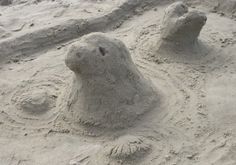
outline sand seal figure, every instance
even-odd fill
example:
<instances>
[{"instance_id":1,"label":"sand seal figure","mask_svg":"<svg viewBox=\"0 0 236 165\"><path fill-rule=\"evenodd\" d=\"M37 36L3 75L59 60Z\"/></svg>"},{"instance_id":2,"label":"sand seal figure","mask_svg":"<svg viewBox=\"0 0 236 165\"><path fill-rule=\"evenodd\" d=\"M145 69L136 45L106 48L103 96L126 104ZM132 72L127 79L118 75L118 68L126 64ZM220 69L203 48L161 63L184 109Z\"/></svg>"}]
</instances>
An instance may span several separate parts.
<instances>
[{"instance_id":1,"label":"sand seal figure","mask_svg":"<svg viewBox=\"0 0 236 165\"><path fill-rule=\"evenodd\" d=\"M104 129L102 130L111 129L125 128L132 125L135 121L138 118L148 111L152 109L158 101L156 93L151 83L145 79L134 64L126 47L121 41L108 37L102 33L92 33L81 38L81 40L73 45L70 49L65 60L66 65L74 72L74 79L69 87L70 91L65 92L70 95L67 98L67 105L65 114L68 114L70 122L88 127L99 127Z\"/></svg>"},{"instance_id":2,"label":"sand seal figure","mask_svg":"<svg viewBox=\"0 0 236 165\"><path fill-rule=\"evenodd\" d=\"M158 44L158 51L162 53L168 53L172 52L176 53L181 52L191 52L199 49L199 46L198 37L201 31L207 20L207 19L206 15L202 12L196 11L197 10L192 11L188 11L188 7L182 2L178 2L171 4L165 11L165 15L162 23L161 30L161 39Z\"/></svg>"}]
</instances>

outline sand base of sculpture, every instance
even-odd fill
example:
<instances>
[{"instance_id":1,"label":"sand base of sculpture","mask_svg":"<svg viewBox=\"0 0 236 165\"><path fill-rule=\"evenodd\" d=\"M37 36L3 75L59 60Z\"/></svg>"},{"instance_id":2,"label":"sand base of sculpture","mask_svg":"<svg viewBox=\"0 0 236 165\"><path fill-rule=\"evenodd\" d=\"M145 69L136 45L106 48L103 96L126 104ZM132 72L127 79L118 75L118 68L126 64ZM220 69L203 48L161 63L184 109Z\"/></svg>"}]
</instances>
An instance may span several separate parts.
<instances>
[{"instance_id":1,"label":"sand base of sculpture","mask_svg":"<svg viewBox=\"0 0 236 165\"><path fill-rule=\"evenodd\" d=\"M161 32L161 39L150 49L154 50L155 57L159 56L162 60L173 61L183 62L187 60L199 59L207 54L209 50L208 46L203 42L198 39L199 34L206 22L207 18L204 13L195 10L193 11L189 11L187 6L181 2L177 2L167 7L165 11L165 15L162 23Z\"/></svg>"}]
</instances>

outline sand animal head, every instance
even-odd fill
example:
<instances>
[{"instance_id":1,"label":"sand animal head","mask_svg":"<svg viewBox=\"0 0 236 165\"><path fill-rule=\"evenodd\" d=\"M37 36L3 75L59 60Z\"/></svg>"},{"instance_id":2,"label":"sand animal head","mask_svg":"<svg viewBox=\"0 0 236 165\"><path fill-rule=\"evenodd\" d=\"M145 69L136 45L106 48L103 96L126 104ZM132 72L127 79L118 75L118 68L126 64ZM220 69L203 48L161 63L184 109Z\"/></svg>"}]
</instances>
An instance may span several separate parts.
<instances>
[{"instance_id":1,"label":"sand animal head","mask_svg":"<svg viewBox=\"0 0 236 165\"><path fill-rule=\"evenodd\" d=\"M104 35L105 34L99 33L94 33L89 35L88 35L81 39L81 41L71 47L66 57L65 62L68 67L74 72L81 75L81 76L86 75L91 75L98 76L103 74L108 70L112 71L116 68L120 68L125 67L127 63L127 59L130 60L130 57L128 51L123 43L118 40L109 38ZM120 71L116 69L116 73ZM121 61L122 62L117 62L117 61Z\"/></svg>"}]
</instances>

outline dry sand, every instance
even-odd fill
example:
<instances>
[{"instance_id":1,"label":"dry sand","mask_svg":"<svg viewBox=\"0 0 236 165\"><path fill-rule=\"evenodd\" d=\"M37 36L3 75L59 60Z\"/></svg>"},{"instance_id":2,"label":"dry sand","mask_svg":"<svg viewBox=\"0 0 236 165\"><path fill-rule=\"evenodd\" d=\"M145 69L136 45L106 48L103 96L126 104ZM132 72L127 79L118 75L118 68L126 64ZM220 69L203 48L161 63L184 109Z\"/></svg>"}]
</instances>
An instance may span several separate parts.
<instances>
[{"instance_id":1,"label":"dry sand","mask_svg":"<svg viewBox=\"0 0 236 165\"><path fill-rule=\"evenodd\" d=\"M163 41L163 30L165 23L166 8L175 1L149 0L145 1L139 0L61 0L57 1L41 0L16 0L10 1L0 0L0 138L0 165L122 165L236 165L236 159L236 57L236 24L235 20L236 8L236 0L185 0L190 12L205 13L207 20L197 31L201 31L199 35L188 34L192 30L183 30L182 25L177 32L181 32L182 39L175 42L182 42L185 38L200 44L191 51L180 51L167 46L164 51L157 51L158 44ZM97 60L96 54L90 53L90 49L82 49L88 57L85 64L75 60L75 66L79 63L82 67L82 72L90 72L86 76L78 71L79 77L74 83L73 78L77 70L65 63L65 58L71 50L71 45L75 45L75 49L84 44L92 43L81 41L81 37L92 32L104 32L108 38L115 38L125 45L121 47L120 52L111 48L112 39L107 42L96 42L92 45L100 50L100 55L113 51L110 55L115 58L107 61ZM156 105L150 109L145 97L135 104L127 102L122 102L122 97L132 97L136 91L148 91L152 88L157 98ZM100 115L107 111L116 113L122 104L131 108L131 116L125 121L114 116L115 120L109 121L110 117L102 119ZM74 89L71 85L77 85L86 80L85 97L74 97L75 102L72 101L71 105L81 102L78 106L67 109L68 97ZM114 75L122 82L120 86L116 85L112 88L119 92L110 93L105 90L106 96L102 95L104 89L113 85L103 84L100 89L100 81L114 80ZM85 114L85 120L97 121L93 124L87 123L92 129L84 129L84 123L79 120L80 114ZM129 64L119 68L123 61L116 57L123 54L125 46ZM99 72L96 68L105 69L107 73L99 77L95 83L90 75ZM123 74L122 69L130 70L132 74L141 76L141 79L134 76L127 80ZM135 83L141 81L143 88L135 88L130 95L130 90ZM102 97L105 102L98 102L94 94ZM93 118L89 118L91 110L96 112ZM88 103L95 106L90 109L85 107ZM113 127L117 121L122 128ZM98 120L103 127L97 127ZM76 112L78 116L74 116L71 110ZM99 49L99 43L104 47ZM139 113L138 119L135 113ZM107 102L117 105L106 104ZM174 18L170 24L173 25Z\"/></svg>"}]
</instances>

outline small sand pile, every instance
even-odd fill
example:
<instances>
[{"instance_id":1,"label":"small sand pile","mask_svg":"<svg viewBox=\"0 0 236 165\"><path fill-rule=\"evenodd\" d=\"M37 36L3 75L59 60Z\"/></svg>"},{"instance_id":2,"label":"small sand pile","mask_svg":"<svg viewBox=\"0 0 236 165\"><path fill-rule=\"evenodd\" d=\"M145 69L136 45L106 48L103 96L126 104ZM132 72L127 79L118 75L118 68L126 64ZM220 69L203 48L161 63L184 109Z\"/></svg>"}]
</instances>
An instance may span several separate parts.
<instances>
[{"instance_id":1,"label":"small sand pile","mask_svg":"<svg viewBox=\"0 0 236 165\"><path fill-rule=\"evenodd\" d=\"M105 165L111 164L118 165L123 164L132 165L137 164L147 155L151 152L151 150L152 146L149 144L148 140L138 136L126 135L125 135L114 141L110 142L109 142L96 154L90 159L89 164L93 165L94 164L107 164Z\"/></svg>"},{"instance_id":2,"label":"small sand pile","mask_svg":"<svg viewBox=\"0 0 236 165\"><path fill-rule=\"evenodd\" d=\"M206 22L207 18L205 14L196 10L192 11L188 11L188 7L182 2L176 2L167 7L165 11L165 15L162 23L161 32L161 38L157 45L157 50L157 54L165 58L174 60L189 58L195 58L196 54L199 50L200 44L198 40L199 34ZM192 52L194 55L192 56Z\"/></svg>"},{"instance_id":3,"label":"small sand pile","mask_svg":"<svg viewBox=\"0 0 236 165\"><path fill-rule=\"evenodd\" d=\"M101 33L93 33L84 37L78 42L71 47L65 61L67 66L74 72L74 79L72 83L69 87L71 91L66 90L66 94L70 94L67 98L67 107L64 108L64 115L68 116L68 121L90 128L97 127L108 129L120 128L124 128L132 125L136 119L151 109L157 102L157 97L151 83L145 80L134 64L126 47L122 42L116 39L110 38Z\"/></svg>"},{"instance_id":4,"label":"small sand pile","mask_svg":"<svg viewBox=\"0 0 236 165\"><path fill-rule=\"evenodd\" d=\"M18 110L22 110L27 113L32 114L41 114L51 109L55 106L55 99L54 97L49 95L47 91L42 90L38 89L38 90L27 91L27 92L22 94L18 99L16 102L17 102L17 106Z\"/></svg>"}]
</instances>

